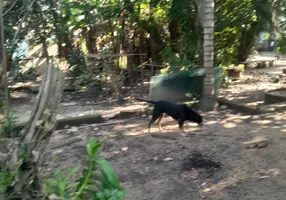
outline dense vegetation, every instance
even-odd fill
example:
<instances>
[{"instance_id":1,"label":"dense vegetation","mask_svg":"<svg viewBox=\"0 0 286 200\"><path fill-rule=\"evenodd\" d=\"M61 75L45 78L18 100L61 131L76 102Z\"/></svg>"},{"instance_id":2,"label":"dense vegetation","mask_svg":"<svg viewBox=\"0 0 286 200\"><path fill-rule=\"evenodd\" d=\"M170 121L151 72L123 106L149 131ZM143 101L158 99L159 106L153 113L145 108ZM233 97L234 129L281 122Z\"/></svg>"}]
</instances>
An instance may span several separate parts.
<instances>
[{"instance_id":1,"label":"dense vegetation","mask_svg":"<svg viewBox=\"0 0 286 200\"><path fill-rule=\"evenodd\" d=\"M44 48L43 56L47 54L45 50L47 46L53 43L57 44L59 58L67 59L76 77L84 71L88 63L87 59L83 59L82 55L91 54L135 54L146 53L146 56L130 56L121 58L117 57L113 59L96 59L97 70L102 73L107 71L102 63L106 62L109 69L115 70L117 74L122 70L131 76L139 65L147 61L161 65L168 62L172 70L186 69L195 66L201 66L202 60L202 28L199 20L197 0L145 0L139 1L125 0L121 1L111 0L106 1L100 0L85 0L81 1L65 0L61 1L49 0L26 0L8 1L4 0L5 28L5 34L8 49L11 54L15 48L15 42L29 36L31 44L42 44ZM216 65L234 63L245 60L249 54L254 48L257 42L256 38L261 31L272 31L271 16L271 0L216 0L215 23L215 53Z\"/></svg>"}]
</instances>

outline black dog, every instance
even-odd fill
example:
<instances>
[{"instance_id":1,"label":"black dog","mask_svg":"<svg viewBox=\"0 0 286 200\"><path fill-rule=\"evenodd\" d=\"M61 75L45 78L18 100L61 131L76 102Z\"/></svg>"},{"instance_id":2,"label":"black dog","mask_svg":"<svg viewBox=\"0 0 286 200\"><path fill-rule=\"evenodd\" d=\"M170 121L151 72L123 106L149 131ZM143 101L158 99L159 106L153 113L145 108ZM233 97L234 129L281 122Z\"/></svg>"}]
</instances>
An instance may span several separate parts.
<instances>
[{"instance_id":1,"label":"black dog","mask_svg":"<svg viewBox=\"0 0 286 200\"><path fill-rule=\"evenodd\" d=\"M203 117L197 112L194 110L190 108L185 104L174 104L170 102L161 100L159 101L153 101L136 98L136 100L154 104L154 106L152 118L148 125L148 130L150 133L150 127L159 117L158 124L160 131L162 130L161 125L161 121L165 113L170 116L178 122L180 130L184 132L183 127L184 121L188 120L196 123L200 125L201 126L203 121Z\"/></svg>"}]
</instances>

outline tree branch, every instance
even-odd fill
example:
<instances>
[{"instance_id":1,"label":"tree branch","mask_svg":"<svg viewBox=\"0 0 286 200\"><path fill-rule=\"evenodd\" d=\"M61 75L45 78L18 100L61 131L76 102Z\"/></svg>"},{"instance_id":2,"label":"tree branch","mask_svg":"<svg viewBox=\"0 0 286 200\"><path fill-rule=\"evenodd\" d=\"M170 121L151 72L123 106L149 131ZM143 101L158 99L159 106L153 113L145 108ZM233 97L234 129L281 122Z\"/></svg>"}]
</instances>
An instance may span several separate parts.
<instances>
[{"instance_id":1,"label":"tree branch","mask_svg":"<svg viewBox=\"0 0 286 200\"><path fill-rule=\"evenodd\" d=\"M9 9L4 13L3 12L3 17L8 13L9 13L10 10L14 7L18 0L15 0Z\"/></svg>"},{"instance_id":2,"label":"tree branch","mask_svg":"<svg viewBox=\"0 0 286 200\"><path fill-rule=\"evenodd\" d=\"M28 12L26 12L22 19L20 23L17 27L17 29L15 33L12 41L12 46L11 44L12 48L15 44L17 39L17 37L21 29L21 27L26 18L27 18L28 14L29 13L31 8L36 1L37 0L33 0L29 6L27 6L28 10Z\"/></svg>"}]
</instances>

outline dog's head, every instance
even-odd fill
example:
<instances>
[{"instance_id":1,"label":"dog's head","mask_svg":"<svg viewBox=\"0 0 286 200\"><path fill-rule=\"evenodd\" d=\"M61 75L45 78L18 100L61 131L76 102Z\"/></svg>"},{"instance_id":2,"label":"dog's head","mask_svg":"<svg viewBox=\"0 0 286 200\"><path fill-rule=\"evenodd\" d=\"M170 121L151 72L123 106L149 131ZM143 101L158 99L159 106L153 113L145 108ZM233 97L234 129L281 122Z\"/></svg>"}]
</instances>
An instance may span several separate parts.
<instances>
[{"instance_id":1,"label":"dog's head","mask_svg":"<svg viewBox=\"0 0 286 200\"><path fill-rule=\"evenodd\" d=\"M201 126L203 125L203 117L195 110L191 108L188 108L189 112L188 110L188 120L196 123Z\"/></svg>"}]
</instances>

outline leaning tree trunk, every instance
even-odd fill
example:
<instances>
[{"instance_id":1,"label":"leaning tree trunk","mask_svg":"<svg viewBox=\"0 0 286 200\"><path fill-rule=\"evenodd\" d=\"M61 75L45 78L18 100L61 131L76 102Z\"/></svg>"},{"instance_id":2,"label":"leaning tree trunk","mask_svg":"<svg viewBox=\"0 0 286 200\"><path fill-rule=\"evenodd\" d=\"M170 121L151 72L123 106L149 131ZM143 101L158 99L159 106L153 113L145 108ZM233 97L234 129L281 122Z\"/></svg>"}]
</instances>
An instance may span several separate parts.
<instances>
[{"instance_id":1,"label":"leaning tree trunk","mask_svg":"<svg viewBox=\"0 0 286 200\"><path fill-rule=\"evenodd\" d=\"M11 140L8 142L4 140L8 150L0 153L4 159L5 156L5 164L1 158L1 165L7 167L7 163L10 162L14 169L10 168L8 169L13 172L13 181L6 191L5 199L32 199L41 199L42 193L42 181L40 173L40 167L42 156L56 125L56 113L62 94L64 83L64 73L59 69L54 67L51 62L47 68L43 78L41 87L32 111L31 116L29 121L21 133L21 138L18 140ZM0 140L2 144L4 142Z\"/></svg>"}]
</instances>

